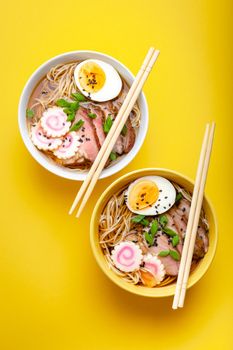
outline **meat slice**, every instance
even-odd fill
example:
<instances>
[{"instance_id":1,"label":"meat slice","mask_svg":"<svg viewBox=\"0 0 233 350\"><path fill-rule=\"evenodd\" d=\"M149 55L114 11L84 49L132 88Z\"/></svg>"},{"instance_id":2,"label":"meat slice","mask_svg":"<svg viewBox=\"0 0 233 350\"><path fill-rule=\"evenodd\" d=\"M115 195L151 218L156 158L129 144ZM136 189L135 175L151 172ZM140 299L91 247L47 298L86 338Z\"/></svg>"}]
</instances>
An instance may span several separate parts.
<instances>
[{"instance_id":1,"label":"meat slice","mask_svg":"<svg viewBox=\"0 0 233 350\"><path fill-rule=\"evenodd\" d=\"M92 119L87 115L88 111L84 108L80 107L76 114L75 119L73 123L77 123L79 120L83 120L84 122L83 126L77 131L78 137L79 135L79 140L81 144L79 148L79 153L85 157L88 161L94 162L95 158L96 158L99 151L99 147L98 142L96 138L95 129L92 122Z\"/></svg>"},{"instance_id":2,"label":"meat slice","mask_svg":"<svg viewBox=\"0 0 233 350\"><path fill-rule=\"evenodd\" d=\"M100 147L101 147L106 137L106 136L103 130L103 125L105 121L110 115L113 121L118 113L120 106L117 109L110 100L107 102L98 104L92 103L86 103L82 105L84 109L85 108L92 113L96 114L96 118L92 119L92 122L95 128L96 134L97 135ZM131 121L129 117L126 123L126 135L119 135L112 151L119 155L123 155L121 154L127 153L131 150L135 142L136 136L135 131L132 125Z\"/></svg>"},{"instance_id":3,"label":"meat slice","mask_svg":"<svg viewBox=\"0 0 233 350\"><path fill-rule=\"evenodd\" d=\"M187 227L187 225L190 209L191 204L188 200L183 198L180 201L178 205L174 205L166 214L167 217L170 218L168 225L170 225L170 228L179 233L180 240L181 243L184 239ZM194 254L193 255L194 259L199 259L203 257L207 251L209 244L208 233L201 220L199 223L194 250ZM182 246L180 242L177 248L180 253L182 252Z\"/></svg>"},{"instance_id":4,"label":"meat slice","mask_svg":"<svg viewBox=\"0 0 233 350\"><path fill-rule=\"evenodd\" d=\"M196 259L203 258L206 253L208 249L209 243L209 239L205 229L202 225L201 222L200 225L198 227L197 235L195 243L194 252L194 253L193 257Z\"/></svg>"},{"instance_id":5,"label":"meat slice","mask_svg":"<svg viewBox=\"0 0 233 350\"><path fill-rule=\"evenodd\" d=\"M121 155L124 153L126 154L127 153L131 150L135 142L136 135L135 134L134 128L133 128L130 120L129 117L126 123L126 133L124 136L120 134L114 146L113 151Z\"/></svg>"},{"instance_id":6,"label":"meat slice","mask_svg":"<svg viewBox=\"0 0 233 350\"><path fill-rule=\"evenodd\" d=\"M176 230L179 234L180 238L183 238L186 231L187 225L186 221L184 219L183 215L181 215L177 212L175 207L174 207L169 210L169 215L172 217ZM181 213L183 214L183 212Z\"/></svg>"},{"instance_id":7,"label":"meat slice","mask_svg":"<svg viewBox=\"0 0 233 350\"><path fill-rule=\"evenodd\" d=\"M103 128L104 118L102 110L95 106L91 104L89 105L90 107L91 113L95 114L96 116L96 118L92 119L92 122L95 128L96 134L97 135L100 146L104 143L105 137L106 137Z\"/></svg>"},{"instance_id":8,"label":"meat slice","mask_svg":"<svg viewBox=\"0 0 233 350\"><path fill-rule=\"evenodd\" d=\"M113 152L118 153L116 154L122 155L124 152L124 140L122 135L119 135L115 144L113 148Z\"/></svg>"},{"instance_id":9,"label":"meat slice","mask_svg":"<svg viewBox=\"0 0 233 350\"><path fill-rule=\"evenodd\" d=\"M123 138L124 146L124 153L128 153L132 148L135 142L135 138L136 138L134 127L133 129L130 119L131 118L128 118L126 124L126 134Z\"/></svg>"},{"instance_id":10,"label":"meat slice","mask_svg":"<svg viewBox=\"0 0 233 350\"><path fill-rule=\"evenodd\" d=\"M190 210L190 203L187 199L183 198L179 201L176 211L180 214L179 215L183 216L186 222L188 221L188 218Z\"/></svg>"},{"instance_id":11,"label":"meat slice","mask_svg":"<svg viewBox=\"0 0 233 350\"><path fill-rule=\"evenodd\" d=\"M167 213L165 214L168 220L168 222L166 226L168 228L169 228L175 232L176 232L179 237L179 242L176 247L179 253L181 254L182 253L183 243L182 245L183 241L183 235L178 231L173 218L173 216Z\"/></svg>"},{"instance_id":12,"label":"meat slice","mask_svg":"<svg viewBox=\"0 0 233 350\"><path fill-rule=\"evenodd\" d=\"M160 234L160 233L155 236L157 237L156 242L157 245L149 248L149 252L153 255L157 255L160 251L172 249L172 250L176 250L174 247L173 248L169 239L166 234ZM179 262L175 260L169 255L165 257L162 257L158 256L159 260L160 259L164 266L167 275L176 276L178 275L179 267Z\"/></svg>"}]
</instances>

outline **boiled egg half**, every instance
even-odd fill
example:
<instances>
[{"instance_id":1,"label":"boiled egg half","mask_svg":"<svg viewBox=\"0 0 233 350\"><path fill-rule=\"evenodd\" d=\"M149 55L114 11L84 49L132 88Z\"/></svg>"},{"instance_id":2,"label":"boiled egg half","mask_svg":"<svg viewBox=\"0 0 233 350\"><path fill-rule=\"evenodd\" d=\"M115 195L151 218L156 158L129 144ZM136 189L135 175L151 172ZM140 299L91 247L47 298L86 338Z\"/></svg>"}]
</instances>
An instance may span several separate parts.
<instances>
[{"instance_id":1,"label":"boiled egg half","mask_svg":"<svg viewBox=\"0 0 233 350\"><path fill-rule=\"evenodd\" d=\"M174 187L171 182L164 178L159 176L145 176L147 177L142 177L136 180L130 184L126 193L126 203L130 211L134 213L149 216L161 214L167 211L172 207L175 202L176 195L176 191Z\"/></svg>"},{"instance_id":2,"label":"boiled egg half","mask_svg":"<svg viewBox=\"0 0 233 350\"><path fill-rule=\"evenodd\" d=\"M74 72L74 76L75 82L77 86L81 93L90 99L98 102L102 102L114 99L118 96L122 88L122 81L117 71L109 64L103 61L96 59L90 59L82 62L77 65Z\"/></svg>"}]
</instances>

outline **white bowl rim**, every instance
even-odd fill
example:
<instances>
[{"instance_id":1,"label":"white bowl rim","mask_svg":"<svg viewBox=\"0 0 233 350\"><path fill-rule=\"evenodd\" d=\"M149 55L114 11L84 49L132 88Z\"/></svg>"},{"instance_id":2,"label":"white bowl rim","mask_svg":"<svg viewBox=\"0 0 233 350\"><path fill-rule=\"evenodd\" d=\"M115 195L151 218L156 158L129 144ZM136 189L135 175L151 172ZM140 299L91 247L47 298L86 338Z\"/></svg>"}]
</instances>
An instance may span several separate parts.
<instances>
[{"instance_id":1,"label":"white bowl rim","mask_svg":"<svg viewBox=\"0 0 233 350\"><path fill-rule=\"evenodd\" d=\"M59 54L46 61L35 70L28 79L21 94L18 107L18 123L21 136L26 147L31 155L39 164L52 173L61 177L72 180L81 181L85 179L87 173L77 173L73 171L69 171L64 167L58 165L53 162L51 162L49 158L42 154L42 152L38 151L31 141L28 132L23 124L23 118L25 118L25 110L23 107L31 82L35 79L39 81L37 77L43 69L58 59L66 59L73 55L83 54L92 55L96 55L103 58L106 58L122 68L133 81L135 77L125 65L115 58L111 56L101 52L89 50L76 50ZM113 175L120 171L132 161L139 151L145 139L148 130L149 114L147 101L145 95L142 91L139 97L144 109L144 124L140 131L140 138L137 136L135 144L129 153L125 155L116 163L110 167L103 170L100 176L100 179ZM30 89L30 96L32 89ZM33 89L36 85L34 85Z\"/></svg>"}]
</instances>

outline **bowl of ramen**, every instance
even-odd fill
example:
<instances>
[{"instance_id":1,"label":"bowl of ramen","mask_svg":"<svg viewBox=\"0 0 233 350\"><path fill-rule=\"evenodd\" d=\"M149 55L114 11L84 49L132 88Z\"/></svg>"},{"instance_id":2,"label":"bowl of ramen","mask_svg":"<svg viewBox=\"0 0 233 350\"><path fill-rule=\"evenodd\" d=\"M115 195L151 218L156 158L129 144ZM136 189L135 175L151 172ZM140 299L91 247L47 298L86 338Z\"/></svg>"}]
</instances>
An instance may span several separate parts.
<instances>
[{"instance_id":1,"label":"bowl of ramen","mask_svg":"<svg viewBox=\"0 0 233 350\"><path fill-rule=\"evenodd\" d=\"M34 72L27 82L20 98L18 114L20 131L24 142L28 150L38 163L51 172L62 177L79 181L84 179L108 133L134 79L133 75L128 68L114 58L99 52L89 51L75 51L62 54L47 61ZM131 112L111 153L105 168L101 174L101 178L109 176L123 169L137 154L145 138L148 126L148 110L145 95L141 93Z\"/></svg>"},{"instance_id":2,"label":"bowl of ramen","mask_svg":"<svg viewBox=\"0 0 233 350\"><path fill-rule=\"evenodd\" d=\"M115 284L128 291L139 295L151 297L162 297L174 295L175 291L175 285L177 278L189 213L194 182L173 170L150 168L134 171L121 177L109 186L98 200L92 215L90 227L90 237L92 249L97 262L103 271ZM215 215L210 201L204 197L197 234L190 275L188 283L188 288L194 285L205 273L209 267L214 257L217 241L217 228Z\"/></svg>"}]
</instances>

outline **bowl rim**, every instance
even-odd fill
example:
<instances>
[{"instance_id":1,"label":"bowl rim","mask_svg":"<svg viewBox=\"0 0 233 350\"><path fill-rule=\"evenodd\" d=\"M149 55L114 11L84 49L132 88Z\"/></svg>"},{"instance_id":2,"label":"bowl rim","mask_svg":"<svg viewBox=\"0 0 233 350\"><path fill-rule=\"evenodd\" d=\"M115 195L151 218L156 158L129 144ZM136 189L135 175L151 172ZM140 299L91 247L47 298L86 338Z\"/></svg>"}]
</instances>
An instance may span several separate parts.
<instances>
[{"instance_id":1,"label":"bowl rim","mask_svg":"<svg viewBox=\"0 0 233 350\"><path fill-rule=\"evenodd\" d=\"M26 94L31 94L36 85L35 83L31 89L30 86L33 80L40 81L38 77L45 68L58 60L66 59L72 56L80 54L92 55L96 55L100 58L105 58L120 67L130 78L132 81L136 78L131 71L120 61L112 56L101 52L90 50L76 50L74 51L65 52L52 57L44 62L30 75L25 84L21 93L18 106L18 123L20 134L27 149L33 158L44 168L48 171L56 175L70 180L83 181L86 177L88 173L77 172L73 171L69 172L65 167L62 167L52 162L41 154L32 143L27 130L25 130L24 121L25 115L22 110L25 99L29 98ZM148 129L149 119L149 113L147 100L143 91L141 91L139 98L143 107L143 127L141 126L140 134L140 138L138 137L131 151L123 156L119 161L110 167L103 170L100 176L100 179L109 177L124 169L135 157L140 150L145 140Z\"/></svg>"},{"instance_id":2,"label":"bowl rim","mask_svg":"<svg viewBox=\"0 0 233 350\"><path fill-rule=\"evenodd\" d=\"M165 168L160 168L151 167L147 168L141 168L127 173L117 179L109 185L101 195L96 203L91 217L90 224L90 240L91 248L97 263L106 276L115 284L121 288L133 294L145 297L157 298L173 296L175 291L172 292L168 290L166 291L158 288L152 290L161 291L157 294L151 294L150 292L151 288L146 288L140 289L133 285L133 289L131 284L123 283L121 279L117 276L112 274L112 270L108 269L107 264L103 262L96 246L94 238L96 234L95 229L95 221L98 210L105 196L118 184L128 177L145 172L150 171L162 172L166 172L172 175L180 177L194 186L194 182L191 178L176 171L171 169ZM200 275L192 276L192 280L188 282L187 290L194 285L204 276L212 263L216 253L217 244L218 240L218 230L216 214L215 210L208 196L204 195L204 198L208 205L212 214L213 220L213 226L215 229L214 235L215 239L214 240L210 258L207 262L202 268Z\"/></svg>"}]
</instances>

